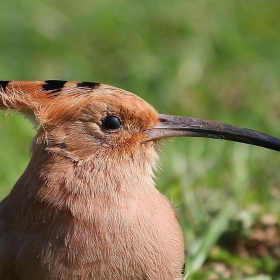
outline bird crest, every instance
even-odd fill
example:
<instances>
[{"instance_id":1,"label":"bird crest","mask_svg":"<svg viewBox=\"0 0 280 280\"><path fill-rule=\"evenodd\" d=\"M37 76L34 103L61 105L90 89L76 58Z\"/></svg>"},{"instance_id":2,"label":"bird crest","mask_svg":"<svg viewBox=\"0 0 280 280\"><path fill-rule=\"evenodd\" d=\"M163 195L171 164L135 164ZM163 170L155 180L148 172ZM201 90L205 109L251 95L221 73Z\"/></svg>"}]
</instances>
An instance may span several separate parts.
<instances>
[{"instance_id":1,"label":"bird crest","mask_svg":"<svg viewBox=\"0 0 280 280\"><path fill-rule=\"evenodd\" d=\"M101 102L110 103L111 105L116 104L116 99L120 99L120 102L123 102L122 111L125 111L126 101L131 101L129 105L134 113L139 110L142 104L136 107L135 100L141 100L140 104L144 102L142 99L131 93L121 89L107 85L94 82L80 82L57 80L47 80L45 81L0 81L0 109L6 108L22 112L27 115L34 114L36 119L40 126L47 127L52 125L56 125L79 114L80 110L89 104L93 104L95 102ZM111 108L106 108L113 111L112 107L117 107L112 105Z\"/></svg>"}]
</instances>

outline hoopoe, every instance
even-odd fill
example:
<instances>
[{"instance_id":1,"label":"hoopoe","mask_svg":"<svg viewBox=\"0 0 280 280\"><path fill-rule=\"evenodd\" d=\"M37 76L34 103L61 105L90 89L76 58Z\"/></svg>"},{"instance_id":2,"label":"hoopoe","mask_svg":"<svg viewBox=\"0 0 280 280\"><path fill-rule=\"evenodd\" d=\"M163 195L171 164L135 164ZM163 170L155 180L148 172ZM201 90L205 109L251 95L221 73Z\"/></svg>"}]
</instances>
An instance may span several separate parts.
<instances>
[{"instance_id":1,"label":"hoopoe","mask_svg":"<svg viewBox=\"0 0 280 280\"><path fill-rule=\"evenodd\" d=\"M153 171L158 159L157 151L160 139L168 137L190 136L230 140L260 146L280 151L280 140L255 131L226 124L200 119L159 114L151 105L132 93L108 85L91 82L71 82L55 80L45 81L24 81L0 82L0 108L20 111L37 122L37 133L31 147L32 156L30 162L10 193L0 204L0 279L11 280L90 279L103 280L113 279L132 280L170 280L183 278L184 252L183 234L175 212L170 202L155 187Z\"/></svg>"}]
</instances>

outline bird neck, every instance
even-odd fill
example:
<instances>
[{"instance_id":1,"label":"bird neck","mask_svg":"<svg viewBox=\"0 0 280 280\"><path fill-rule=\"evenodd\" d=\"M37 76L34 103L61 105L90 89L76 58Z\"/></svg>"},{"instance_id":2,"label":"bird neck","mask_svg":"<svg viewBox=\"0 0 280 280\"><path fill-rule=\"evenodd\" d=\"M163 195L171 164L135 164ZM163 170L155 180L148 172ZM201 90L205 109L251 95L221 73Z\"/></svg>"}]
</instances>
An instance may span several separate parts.
<instances>
[{"instance_id":1,"label":"bird neck","mask_svg":"<svg viewBox=\"0 0 280 280\"><path fill-rule=\"evenodd\" d=\"M125 207L125 203L132 199L144 199L150 196L155 190L153 178L153 166L157 157L154 149L148 149L144 155L139 151L129 155L124 155L120 158L115 154L92 157L85 160L75 161L63 155L51 153L43 146L39 146L34 152L27 168L15 186L11 194L18 197L15 201L22 201L19 197L27 196L29 201L23 200L30 207L33 205L39 205L57 210L70 211L72 215L81 219L90 219L90 213L95 213L93 208L98 207L100 209L109 208L115 205L119 207Z\"/></svg>"}]
</instances>

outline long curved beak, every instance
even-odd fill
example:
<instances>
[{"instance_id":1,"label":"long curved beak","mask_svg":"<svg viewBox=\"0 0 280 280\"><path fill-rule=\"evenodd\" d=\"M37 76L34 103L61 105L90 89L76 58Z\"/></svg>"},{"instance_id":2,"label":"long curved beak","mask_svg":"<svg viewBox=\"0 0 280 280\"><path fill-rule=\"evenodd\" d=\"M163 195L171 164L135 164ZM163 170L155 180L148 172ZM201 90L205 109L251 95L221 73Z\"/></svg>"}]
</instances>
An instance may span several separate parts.
<instances>
[{"instance_id":1,"label":"long curved beak","mask_svg":"<svg viewBox=\"0 0 280 280\"><path fill-rule=\"evenodd\" d=\"M159 114L159 123L154 127L146 131L147 135L146 141L148 141L170 137L199 137L219 139L232 141L244 143L262 147L267 148L273 150L280 151L280 139L249 129L235 126L228 124L213 121L194 118Z\"/></svg>"}]
</instances>

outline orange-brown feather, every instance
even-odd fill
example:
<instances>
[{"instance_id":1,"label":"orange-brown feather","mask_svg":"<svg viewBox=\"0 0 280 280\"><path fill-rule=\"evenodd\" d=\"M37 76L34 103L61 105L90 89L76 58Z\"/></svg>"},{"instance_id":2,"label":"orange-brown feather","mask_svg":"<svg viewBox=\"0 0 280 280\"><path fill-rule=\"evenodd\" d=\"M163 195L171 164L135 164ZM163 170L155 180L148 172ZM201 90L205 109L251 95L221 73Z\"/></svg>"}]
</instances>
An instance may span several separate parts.
<instances>
[{"instance_id":1,"label":"orange-brown feather","mask_svg":"<svg viewBox=\"0 0 280 280\"><path fill-rule=\"evenodd\" d=\"M107 280L154 279L169 280L181 276L181 270L184 260L184 249L182 232L171 204L155 187L153 179L153 169L157 160L156 143L145 141L146 135L144 131L155 126L159 122L157 113L153 107L132 93L103 84L56 81L38 81L20 82L15 81L6 84L0 93L0 107L18 110L26 113L33 112L39 124L37 135L31 149L32 155L29 165L8 196L0 205L0 278L5 280L70 279L76 280L89 279ZM102 121L108 116L118 116L122 123L121 127L113 131L107 130Z\"/></svg>"}]
</instances>

